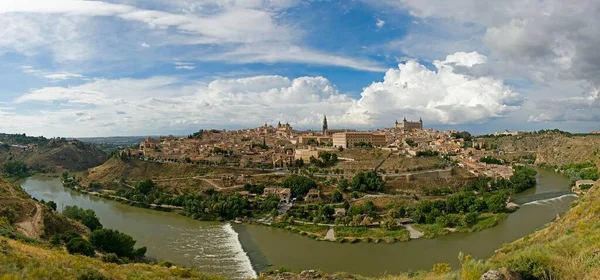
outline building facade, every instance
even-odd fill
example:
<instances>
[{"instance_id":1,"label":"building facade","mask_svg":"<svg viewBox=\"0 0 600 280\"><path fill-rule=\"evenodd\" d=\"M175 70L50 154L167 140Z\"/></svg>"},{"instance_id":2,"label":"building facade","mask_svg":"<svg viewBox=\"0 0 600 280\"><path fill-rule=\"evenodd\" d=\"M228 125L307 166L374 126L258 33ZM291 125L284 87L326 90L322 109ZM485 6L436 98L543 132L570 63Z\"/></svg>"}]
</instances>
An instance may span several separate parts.
<instances>
[{"instance_id":1,"label":"building facade","mask_svg":"<svg viewBox=\"0 0 600 280\"><path fill-rule=\"evenodd\" d=\"M383 133L361 132L344 132L340 133L335 133L332 137L333 141L333 145L337 147L348 148L353 147L359 143L370 143L374 146L379 146L377 147L385 146L387 143L386 135Z\"/></svg>"},{"instance_id":2,"label":"building facade","mask_svg":"<svg viewBox=\"0 0 600 280\"><path fill-rule=\"evenodd\" d=\"M301 159L306 163L308 163L309 162L311 157L318 158L319 154L319 151L313 148L309 148L309 149L295 149L294 160Z\"/></svg>"},{"instance_id":3,"label":"building facade","mask_svg":"<svg viewBox=\"0 0 600 280\"><path fill-rule=\"evenodd\" d=\"M423 122L421 118L420 117L419 121L407 121L406 118L404 118L402 123L399 123L397 120L395 123L395 127L398 129L410 130L419 129L423 129Z\"/></svg>"}]
</instances>

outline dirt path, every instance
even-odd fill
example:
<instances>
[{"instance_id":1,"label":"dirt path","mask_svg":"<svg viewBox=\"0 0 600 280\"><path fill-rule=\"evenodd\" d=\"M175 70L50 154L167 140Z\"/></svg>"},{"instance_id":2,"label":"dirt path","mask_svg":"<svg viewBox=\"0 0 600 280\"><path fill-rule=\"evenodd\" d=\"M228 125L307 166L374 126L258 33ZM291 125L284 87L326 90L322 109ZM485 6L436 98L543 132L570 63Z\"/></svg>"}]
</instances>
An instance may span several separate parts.
<instances>
[{"instance_id":1,"label":"dirt path","mask_svg":"<svg viewBox=\"0 0 600 280\"><path fill-rule=\"evenodd\" d=\"M34 216L22 222L16 224L19 229L28 237L33 238L37 238L41 235L42 215L42 210L43 212L42 206L36 203L36 211Z\"/></svg>"},{"instance_id":2,"label":"dirt path","mask_svg":"<svg viewBox=\"0 0 600 280\"><path fill-rule=\"evenodd\" d=\"M421 238L424 234L421 232L416 230L410 225L404 225L404 226L410 233L410 239L416 239Z\"/></svg>"},{"instance_id":3,"label":"dirt path","mask_svg":"<svg viewBox=\"0 0 600 280\"><path fill-rule=\"evenodd\" d=\"M325 238L323 239L327 240L334 241L336 240L335 236L335 232L333 227L330 227L326 234Z\"/></svg>"}]
</instances>

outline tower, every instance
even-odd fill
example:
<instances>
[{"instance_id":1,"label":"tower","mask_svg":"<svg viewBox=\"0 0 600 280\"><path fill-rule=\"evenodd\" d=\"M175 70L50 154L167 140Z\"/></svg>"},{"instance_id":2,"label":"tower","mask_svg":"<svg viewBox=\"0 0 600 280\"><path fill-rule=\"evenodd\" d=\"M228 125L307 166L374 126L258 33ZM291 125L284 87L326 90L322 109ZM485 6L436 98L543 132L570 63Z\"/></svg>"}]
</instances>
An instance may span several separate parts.
<instances>
[{"instance_id":1,"label":"tower","mask_svg":"<svg viewBox=\"0 0 600 280\"><path fill-rule=\"evenodd\" d=\"M323 135L327 135L328 127L328 125L326 115L324 115L323 126Z\"/></svg>"},{"instance_id":2,"label":"tower","mask_svg":"<svg viewBox=\"0 0 600 280\"><path fill-rule=\"evenodd\" d=\"M420 129L423 129L423 122L422 118L419 119L420 125Z\"/></svg>"}]
</instances>

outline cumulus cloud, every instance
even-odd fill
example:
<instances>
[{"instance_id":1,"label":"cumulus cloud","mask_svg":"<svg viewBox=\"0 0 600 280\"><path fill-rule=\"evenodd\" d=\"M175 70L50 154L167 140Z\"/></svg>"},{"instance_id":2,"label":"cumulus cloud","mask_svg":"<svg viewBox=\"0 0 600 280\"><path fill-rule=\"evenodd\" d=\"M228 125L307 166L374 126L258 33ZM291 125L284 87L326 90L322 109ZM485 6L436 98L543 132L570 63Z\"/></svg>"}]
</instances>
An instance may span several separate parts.
<instances>
[{"instance_id":1,"label":"cumulus cloud","mask_svg":"<svg viewBox=\"0 0 600 280\"><path fill-rule=\"evenodd\" d=\"M529 90L528 99L535 105L529 121L534 122L581 120L582 121L595 121L594 112L582 113L575 111L560 113L560 108L542 104L550 102L581 105L580 91L588 91L589 86L597 88L600 86L600 56L596 48L600 43L600 20L598 13L600 2L592 0L581 0L574 4L568 1L554 0L510 0L504 1L482 0L456 0L450 6L446 0L394 0L374 1L364 0L378 5L382 4L409 11L411 15L424 21L438 21L439 29L454 28L466 25L481 29L476 34L475 46L480 43L490 58L488 72L514 80L523 80L543 89L536 92ZM548 91L554 91L551 87L557 85L563 89L559 94L548 95ZM463 38L460 34L453 35L449 39L459 43ZM594 95L592 90L583 95ZM585 105L589 110L595 108Z\"/></svg>"},{"instance_id":2,"label":"cumulus cloud","mask_svg":"<svg viewBox=\"0 0 600 280\"><path fill-rule=\"evenodd\" d=\"M406 116L417 118L421 117L427 121L436 123L449 124L474 123L484 122L492 118L498 118L518 109L523 102L522 96L503 84L503 81L490 77L475 77L455 72L455 67L459 66L469 68L475 65L485 63L486 57L473 51L472 53L457 53L447 56L445 60L433 62L437 71L433 71L413 60L399 65L399 69L390 69L386 74L383 82L376 82L363 90L360 100L350 109L348 114L354 119L362 120L367 123L393 119Z\"/></svg>"},{"instance_id":3,"label":"cumulus cloud","mask_svg":"<svg viewBox=\"0 0 600 280\"><path fill-rule=\"evenodd\" d=\"M380 28L381 28L385 25L385 21L381 20L382 19L377 19L376 24L377 27Z\"/></svg>"},{"instance_id":4,"label":"cumulus cloud","mask_svg":"<svg viewBox=\"0 0 600 280\"><path fill-rule=\"evenodd\" d=\"M431 70L413 60L400 64L398 69L388 69L383 82L374 83L364 89L359 98L343 93L325 77L300 77L293 79L284 76L270 75L228 79L217 79L205 84L182 84L182 80L165 77L156 77L145 79L98 79L73 87L49 87L32 90L15 100L15 106L27 106L32 102L70 105L44 113L43 118L51 117L55 124L52 129L61 126L93 135L104 134L154 134L166 131L187 131L207 127L251 127L279 121L288 122L298 128L313 128L320 125L323 115L327 115L331 126L350 127L390 126L397 117L422 117L429 124L447 124L478 123L501 117L519 108L522 101L521 97L497 79L490 77L475 77L455 71L459 67L469 68L486 62L485 56L474 52L451 54L444 60L434 62L436 70Z\"/></svg>"}]
</instances>

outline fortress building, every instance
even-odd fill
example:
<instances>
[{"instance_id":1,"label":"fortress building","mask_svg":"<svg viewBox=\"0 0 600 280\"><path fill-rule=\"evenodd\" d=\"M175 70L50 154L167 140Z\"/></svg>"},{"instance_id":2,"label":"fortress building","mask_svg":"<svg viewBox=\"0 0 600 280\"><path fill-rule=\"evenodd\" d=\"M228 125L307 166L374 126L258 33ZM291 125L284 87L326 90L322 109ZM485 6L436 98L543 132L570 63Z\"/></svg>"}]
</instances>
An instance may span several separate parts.
<instances>
[{"instance_id":1,"label":"fortress building","mask_svg":"<svg viewBox=\"0 0 600 280\"><path fill-rule=\"evenodd\" d=\"M400 129L408 130L419 129L423 129L423 122L421 118L420 119L419 121L407 121L405 117L402 123L400 123L396 120L395 124L395 128Z\"/></svg>"}]
</instances>

